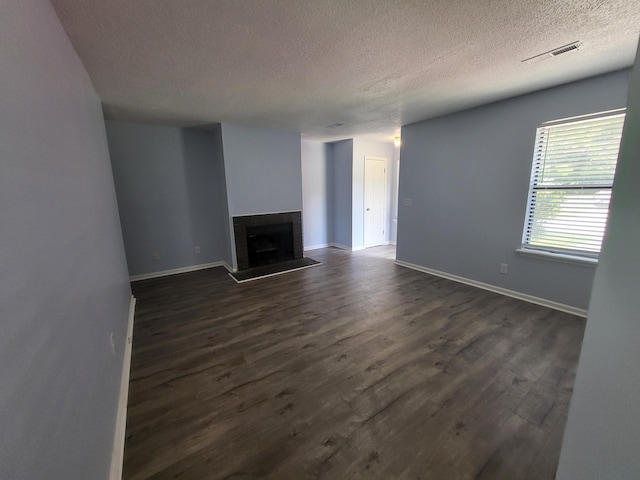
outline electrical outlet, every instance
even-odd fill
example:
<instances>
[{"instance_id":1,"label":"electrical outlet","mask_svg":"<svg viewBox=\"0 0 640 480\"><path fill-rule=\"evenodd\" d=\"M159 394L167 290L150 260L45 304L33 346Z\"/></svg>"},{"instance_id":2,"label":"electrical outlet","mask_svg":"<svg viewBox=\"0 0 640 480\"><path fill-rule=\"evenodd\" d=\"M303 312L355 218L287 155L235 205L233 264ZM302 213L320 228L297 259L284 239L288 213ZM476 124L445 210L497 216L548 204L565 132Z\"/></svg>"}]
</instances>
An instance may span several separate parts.
<instances>
[{"instance_id":1,"label":"electrical outlet","mask_svg":"<svg viewBox=\"0 0 640 480\"><path fill-rule=\"evenodd\" d=\"M412 206L412 199L410 198L404 198L402 204L403 202L403 206L407 206L408 207Z\"/></svg>"},{"instance_id":2,"label":"electrical outlet","mask_svg":"<svg viewBox=\"0 0 640 480\"><path fill-rule=\"evenodd\" d=\"M153 259L155 260L159 260L160 256L159 258L159 253L157 252L153 252Z\"/></svg>"},{"instance_id":3,"label":"electrical outlet","mask_svg":"<svg viewBox=\"0 0 640 480\"><path fill-rule=\"evenodd\" d=\"M195 248L195 254L198 255L201 253L200 247L198 246L193 247Z\"/></svg>"},{"instance_id":4,"label":"electrical outlet","mask_svg":"<svg viewBox=\"0 0 640 480\"><path fill-rule=\"evenodd\" d=\"M499 268L499 272L502 274L507 274L508 272L508 264L504 263L501 263Z\"/></svg>"}]
</instances>

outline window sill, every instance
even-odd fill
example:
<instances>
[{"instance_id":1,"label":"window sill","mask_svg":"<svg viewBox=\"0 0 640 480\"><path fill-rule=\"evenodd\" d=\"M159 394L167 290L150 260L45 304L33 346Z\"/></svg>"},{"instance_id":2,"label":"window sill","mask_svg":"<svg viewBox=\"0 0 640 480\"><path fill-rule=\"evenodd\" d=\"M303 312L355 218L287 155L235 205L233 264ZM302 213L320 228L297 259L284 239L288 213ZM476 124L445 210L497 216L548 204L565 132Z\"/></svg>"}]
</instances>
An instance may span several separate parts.
<instances>
[{"instance_id":1,"label":"window sill","mask_svg":"<svg viewBox=\"0 0 640 480\"><path fill-rule=\"evenodd\" d=\"M566 254L554 253L537 250L521 248L516 249L516 251L520 255L533 257L552 261L589 266L597 266L598 262L598 258L592 258L582 257Z\"/></svg>"}]
</instances>

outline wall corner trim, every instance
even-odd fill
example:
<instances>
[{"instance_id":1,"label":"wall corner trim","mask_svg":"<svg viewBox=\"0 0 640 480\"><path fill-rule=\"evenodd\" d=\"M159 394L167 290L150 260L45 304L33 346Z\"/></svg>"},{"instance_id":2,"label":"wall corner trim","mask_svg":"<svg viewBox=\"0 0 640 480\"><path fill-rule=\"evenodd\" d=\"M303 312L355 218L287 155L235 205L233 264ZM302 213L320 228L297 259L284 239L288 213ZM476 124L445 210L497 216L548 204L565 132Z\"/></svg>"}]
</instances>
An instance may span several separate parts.
<instances>
[{"instance_id":1,"label":"wall corner trim","mask_svg":"<svg viewBox=\"0 0 640 480\"><path fill-rule=\"evenodd\" d=\"M310 251L325 248L329 247L332 244L324 243L323 244L319 244L315 245L307 246L304 247L304 251Z\"/></svg>"},{"instance_id":2,"label":"wall corner trim","mask_svg":"<svg viewBox=\"0 0 640 480\"><path fill-rule=\"evenodd\" d=\"M132 295L131 297L124 351L120 390L118 401L112 458L110 472L110 480L122 480L123 468L126 427L128 394L129 388L130 371L132 348L134 318L135 314L136 298Z\"/></svg>"},{"instance_id":3,"label":"wall corner trim","mask_svg":"<svg viewBox=\"0 0 640 480\"><path fill-rule=\"evenodd\" d=\"M348 246L341 244L332 242L327 245L330 247L338 248L339 249L351 251L353 249L349 246Z\"/></svg>"},{"instance_id":4,"label":"wall corner trim","mask_svg":"<svg viewBox=\"0 0 640 480\"><path fill-rule=\"evenodd\" d=\"M162 277L176 274L185 273L201 270L222 266L223 266L229 270L230 268L227 263L222 261L209 263L167 270L138 275L130 276L129 278L130 282L132 282Z\"/></svg>"},{"instance_id":5,"label":"wall corner trim","mask_svg":"<svg viewBox=\"0 0 640 480\"><path fill-rule=\"evenodd\" d=\"M578 316L587 318L587 310L538 297L507 289L464 277L432 269L396 259L395 264L404 267L472 286L510 297Z\"/></svg>"}]
</instances>

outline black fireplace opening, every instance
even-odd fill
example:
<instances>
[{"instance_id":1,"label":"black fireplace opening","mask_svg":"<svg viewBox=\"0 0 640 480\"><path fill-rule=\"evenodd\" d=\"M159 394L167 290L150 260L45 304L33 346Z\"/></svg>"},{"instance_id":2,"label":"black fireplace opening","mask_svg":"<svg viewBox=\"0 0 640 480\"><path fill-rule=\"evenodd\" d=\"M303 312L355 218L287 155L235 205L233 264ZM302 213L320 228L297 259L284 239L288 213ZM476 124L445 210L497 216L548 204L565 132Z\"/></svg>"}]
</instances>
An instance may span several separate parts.
<instances>
[{"instance_id":1,"label":"black fireplace opening","mask_svg":"<svg viewBox=\"0 0 640 480\"><path fill-rule=\"evenodd\" d=\"M294 233L293 222L253 226L246 226L246 233L247 249L249 264L250 268L273 264L294 259Z\"/></svg>"},{"instance_id":2,"label":"black fireplace opening","mask_svg":"<svg viewBox=\"0 0 640 480\"><path fill-rule=\"evenodd\" d=\"M233 217L234 238L236 250L237 271L251 270L259 267L270 266L277 263L283 263L304 258L303 251L302 218L300 211L238 216Z\"/></svg>"}]
</instances>

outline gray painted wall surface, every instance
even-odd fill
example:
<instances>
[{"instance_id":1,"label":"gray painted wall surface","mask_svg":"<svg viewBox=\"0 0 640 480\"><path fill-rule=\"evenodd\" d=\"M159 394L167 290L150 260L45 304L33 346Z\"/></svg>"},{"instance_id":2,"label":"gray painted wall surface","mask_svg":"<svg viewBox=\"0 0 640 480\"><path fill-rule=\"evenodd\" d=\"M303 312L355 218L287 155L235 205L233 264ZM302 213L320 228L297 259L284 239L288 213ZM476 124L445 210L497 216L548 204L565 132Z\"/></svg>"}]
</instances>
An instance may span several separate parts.
<instances>
[{"instance_id":1,"label":"gray painted wall surface","mask_svg":"<svg viewBox=\"0 0 640 480\"><path fill-rule=\"evenodd\" d=\"M640 478L640 429L638 425L638 409L640 401L640 248L640 191L637 186L640 175L640 49L631 83L627 115L611 203L608 227L595 276L587 324L558 472L557 480L599 480L603 479L634 480Z\"/></svg>"},{"instance_id":2,"label":"gray painted wall surface","mask_svg":"<svg viewBox=\"0 0 640 480\"><path fill-rule=\"evenodd\" d=\"M353 141L353 180L352 221L352 238L353 248L362 248L364 245L364 217L365 157L372 157L387 158L387 172L385 197L386 207L385 218L386 222L385 231L385 241L389 241L390 236L391 210L391 188L392 182L391 167L394 154L394 147L393 143L389 143L370 141L354 138Z\"/></svg>"},{"instance_id":3,"label":"gray painted wall surface","mask_svg":"<svg viewBox=\"0 0 640 480\"><path fill-rule=\"evenodd\" d=\"M302 140L301 145L302 179L303 205L303 231L305 248L329 244L332 240L332 235L333 213L330 205L333 194L331 189L333 184L328 177L331 172L326 152L331 148L326 144L318 141Z\"/></svg>"},{"instance_id":4,"label":"gray painted wall surface","mask_svg":"<svg viewBox=\"0 0 640 480\"><path fill-rule=\"evenodd\" d=\"M222 260L231 268L234 263L234 258L231 230L231 224L229 220L229 213L224 156L221 125L219 125L213 130L214 154L213 161L214 159L215 181L214 188L217 193L217 204L219 208L216 210L221 214L217 224L220 232Z\"/></svg>"},{"instance_id":5,"label":"gray painted wall surface","mask_svg":"<svg viewBox=\"0 0 640 480\"><path fill-rule=\"evenodd\" d=\"M222 125L222 131L229 212L231 216L281 212L302 210L301 141L299 133L226 124Z\"/></svg>"},{"instance_id":6,"label":"gray painted wall surface","mask_svg":"<svg viewBox=\"0 0 640 480\"><path fill-rule=\"evenodd\" d=\"M0 200L0 478L39 480L106 480L109 474L129 306L131 296L100 102L49 1L42 0L3 1L0 22ZM109 341L113 332L115 353Z\"/></svg>"},{"instance_id":7,"label":"gray painted wall surface","mask_svg":"<svg viewBox=\"0 0 640 480\"><path fill-rule=\"evenodd\" d=\"M352 248L352 214L353 170L353 140L344 140L330 144L331 154L333 193L334 234L332 242L345 247Z\"/></svg>"},{"instance_id":8,"label":"gray painted wall surface","mask_svg":"<svg viewBox=\"0 0 640 480\"><path fill-rule=\"evenodd\" d=\"M237 268L234 236L232 222L233 216L294 211L302 211L301 137L299 133L260 128L240 126L225 123L221 125L227 191L229 232L232 249L232 268Z\"/></svg>"},{"instance_id":9,"label":"gray painted wall surface","mask_svg":"<svg viewBox=\"0 0 640 480\"><path fill-rule=\"evenodd\" d=\"M215 133L210 131L108 121L106 125L124 240L130 275L138 275L220 261L224 258L225 241L222 223L226 216L223 201L224 174L216 160L216 146ZM159 254L159 260L153 260L153 251ZM195 252L195 245L202 251L198 256Z\"/></svg>"},{"instance_id":10,"label":"gray painted wall surface","mask_svg":"<svg viewBox=\"0 0 640 480\"><path fill-rule=\"evenodd\" d=\"M526 205L536 126L545 121L617 108L625 107L629 70L605 75L403 127L402 138L399 194L400 198L397 259L580 308L587 308L593 277L593 267L561 263L521 256L514 251L520 246ZM498 270L500 262L509 264L509 275L501 275ZM404 207L401 201L406 198L412 199L413 207Z\"/></svg>"}]
</instances>

